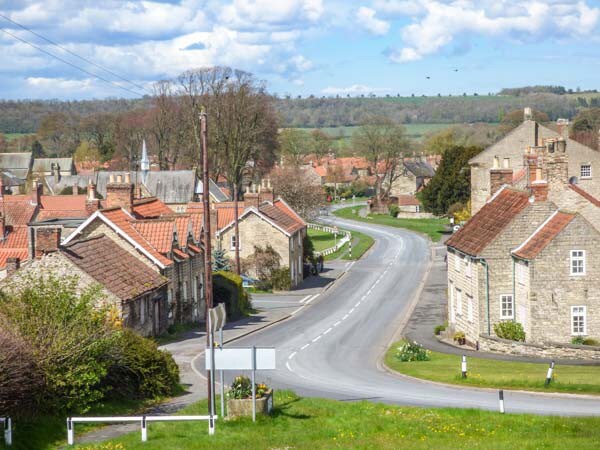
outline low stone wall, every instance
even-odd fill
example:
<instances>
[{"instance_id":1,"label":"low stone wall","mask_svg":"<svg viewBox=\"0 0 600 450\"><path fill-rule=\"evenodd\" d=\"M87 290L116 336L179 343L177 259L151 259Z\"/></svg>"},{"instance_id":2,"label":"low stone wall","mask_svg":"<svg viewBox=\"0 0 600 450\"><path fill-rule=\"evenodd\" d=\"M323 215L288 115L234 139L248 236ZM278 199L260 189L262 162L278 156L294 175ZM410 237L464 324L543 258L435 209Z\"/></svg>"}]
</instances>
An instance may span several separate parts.
<instances>
[{"instance_id":1,"label":"low stone wall","mask_svg":"<svg viewBox=\"0 0 600 450\"><path fill-rule=\"evenodd\" d=\"M428 219L432 219L437 217L431 213L422 212L416 213L418 212L402 212L402 211L398 213L397 218Z\"/></svg>"},{"instance_id":2,"label":"low stone wall","mask_svg":"<svg viewBox=\"0 0 600 450\"><path fill-rule=\"evenodd\" d=\"M553 359L551 358L564 359L595 360L600 360L600 346L590 346L550 343L543 345L519 342L508 340L486 335L480 335L479 340L479 351L498 353Z\"/></svg>"}]
</instances>

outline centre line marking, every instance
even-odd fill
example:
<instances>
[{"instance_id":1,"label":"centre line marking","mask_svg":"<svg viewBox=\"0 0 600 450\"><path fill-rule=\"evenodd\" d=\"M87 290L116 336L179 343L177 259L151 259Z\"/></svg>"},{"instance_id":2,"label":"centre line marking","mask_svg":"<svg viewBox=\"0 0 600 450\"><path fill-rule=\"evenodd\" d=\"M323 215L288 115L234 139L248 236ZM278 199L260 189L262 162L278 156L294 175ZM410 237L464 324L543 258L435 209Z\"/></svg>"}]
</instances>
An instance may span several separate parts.
<instances>
[{"instance_id":1,"label":"centre line marking","mask_svg":"<svg viewBox=\"0 0 600 450\"><path fill-rule=\"evenodd\" d=\"M333 326L335 327L339 325L341 322L342 321L337 321Z\"/></svg>"},{"instance_id":2,"label":"centre line marking","mask_svg":"<svg viewBox=\"0 0 600 450\"><path fill-rule=\"evenodd\" d=\"M310 344L308 343L306 344L300 348L300 350L304 350L309 347Z\"/></svg>"},{"instance_id":3,"label":"centre line marking","mask_svg":"<svg viewBox=\"0 0 600 450\"><path fill-rule=\"evenodd\" d=\"M301 300L300 299L300 304L303 304L307 299L311 297L311 295L308 295L305 297Z\"/></svg>"},{"instance_id":4,"label":"centre line marking","mask_svg":"<svg viewBox=\"0 0 600 450\"><path fill-rule=\"evenodd\" d=\"M318 336L312 340L313 343L318 341L322 336L323 335L320 335Z\"/></svg>"},{"instance_id":5,"label":"centre line marking","mask_svg":"<svg viewBox=\"0 0 600 450\"><path fill-rule=\"evenodd\" d=\"M349 315L350 314L346 314L342 319L343 320L347 319Z\"/></svg>"},{"instance_id":6,"label":"centre line marking","mask_svg":"<svg viewBox=\"0 0 600 450\"><path fill-rule=\"evenodd\" d=\"M353 313L355 309L356 308L353 308L349 310L349 314Z\"/></svg>"},{"instance_id":7,"label":"centre line marking","mask_svg":"<svg viewBox=\"0 0 600 450\"><path fill-rule=\"evenodd\" d=\"M289 359L291 360L297 353L295 350L294 352L289 355L288 358Z\"/></svg>"},{"instance_id":8,"label":"centre line marking","mask_svg":"<svg viewBox=\"0 0 600 450\"><path fill-rule=\"evenodd\" d=\"M358 307L360 305L361 301L358 301L355 305L355 307Z\"/></svg>"}]
</instances>

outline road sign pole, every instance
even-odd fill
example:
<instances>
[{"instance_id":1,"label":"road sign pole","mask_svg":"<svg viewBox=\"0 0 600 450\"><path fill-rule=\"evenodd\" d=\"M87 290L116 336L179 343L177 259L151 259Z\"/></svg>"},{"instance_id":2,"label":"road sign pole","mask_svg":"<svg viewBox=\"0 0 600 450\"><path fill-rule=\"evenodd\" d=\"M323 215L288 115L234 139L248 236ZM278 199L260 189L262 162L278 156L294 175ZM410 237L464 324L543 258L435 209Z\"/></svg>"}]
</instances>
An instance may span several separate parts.
<instances>
[{"instance_id":1,"label":"road sign pole","mask_svg":"<svg viewBox=\"0 0 600 450\"><path fill-rule=\"evenodd\" d=\"M6 446L11 446L12 444L12 425L10 416L5 418L4 429L4 434L5 442Z\"/></svg>"},{"instance_id":2,"label":"road sign pole","mask_svg":"<svg viewBox=\"0 0 600 450\"><path fill-rule=\"evenodd\" d=\"M256 394L255 383L256 361L256 348L254 345L252 348L252 373L251 377L252 389L252 414L253 422L257 421L256 420Z\"/></svg>"},{"instance_id":3,"label":"road sign pole","mask_svg":"<svg viewBox=\"0 0 600 450\"><path fill-rule=\"evenodd\" d=\"M225 417L225 402L224 398L225 394L224 383L224 374L223 370L220 370L220 383L221 405L221 417ZM220 347L222 350L223 346L223 327L221 327L220 332Z\"/></svg>"},{"instance_id":4,"label":"road sign pole","mask_svg":"<svg viewBox=\"0 0 600 450\"><path fill-rule=\"evenodd\" d=\"M555 361L552 361L548 369L546 378L545 385L549 385L550 384L552 380L553 372L555 364Z\"/></svg>"}]
</instances>

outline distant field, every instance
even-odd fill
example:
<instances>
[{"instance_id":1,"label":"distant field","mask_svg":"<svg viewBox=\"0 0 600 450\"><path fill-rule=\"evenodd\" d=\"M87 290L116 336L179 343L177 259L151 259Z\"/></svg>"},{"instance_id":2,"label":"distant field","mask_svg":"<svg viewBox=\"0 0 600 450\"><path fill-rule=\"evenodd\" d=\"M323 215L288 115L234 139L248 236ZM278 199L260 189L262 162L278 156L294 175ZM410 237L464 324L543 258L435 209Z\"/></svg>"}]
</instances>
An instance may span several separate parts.
<instances>
[{"instance_id":1,"label":"distant field","mask_svg":"<svg viewBox=\"0 0 600 450\"><path fill-rule=\"evenodd\" d=\"M4 135L8 142L9 141L10 141L18 138L24 136L29 135L25 133L11 133L3 134L5 133L0 133L0 134Z\"/></svg>"},{"instance_id":2,"label":"distant field","mask_svg":"<svg viewBox=\"0 0 600 450\"><path fill-rule=\"evenodd\" d=\"M422 140L427 133L440 131L441 130L455 125L456 124L440 123L412 123L410 124L403 124L409 137L416 140ZM326 127L321 130L328 134L334 139L347 141L351 139L353 135L359 127L357 126L343 126L339 127ZM312 128L299 128L302 130L311 132Z\"/></svg>"}]
</instances>

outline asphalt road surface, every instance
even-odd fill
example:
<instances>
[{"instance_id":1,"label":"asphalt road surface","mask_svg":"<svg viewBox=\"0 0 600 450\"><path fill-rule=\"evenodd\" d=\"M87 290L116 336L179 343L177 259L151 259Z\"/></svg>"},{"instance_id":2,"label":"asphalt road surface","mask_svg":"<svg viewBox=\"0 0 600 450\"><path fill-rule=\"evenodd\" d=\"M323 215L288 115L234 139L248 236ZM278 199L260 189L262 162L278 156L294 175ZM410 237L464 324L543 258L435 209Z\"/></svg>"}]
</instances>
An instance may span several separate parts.
<instances>
[{"instance_id":1,"label":"asphalt road surface","mask_svg":"<svg viewBox=\"0 0 600 450\"><path fill-rule=\"evenodd\" d=\"M277 371L259 372L256 380L265 380L274 387L292 389L301 395L317 396L349 401L364 399L396 404L432 407L453 407L498 410L498 391L450 386L426 382L386 372L381 366L381 358L398 328L407 317L408 307L415 298L430 260L430 249L424 237L403 230L343 220L330 216L324 219L344 228L368 233L376 239L375 244L366 256L350 266L346 274L311 304L287 320L241 339L230 345L235 347L256 346L275 347L277 352ZM600 400L592 397L551 394L534 394L505 390L505 412L520 412L561 415L600 415ZM198 361L198 368L202 367L203 361Z\"/></svg>"}]
</instances>

